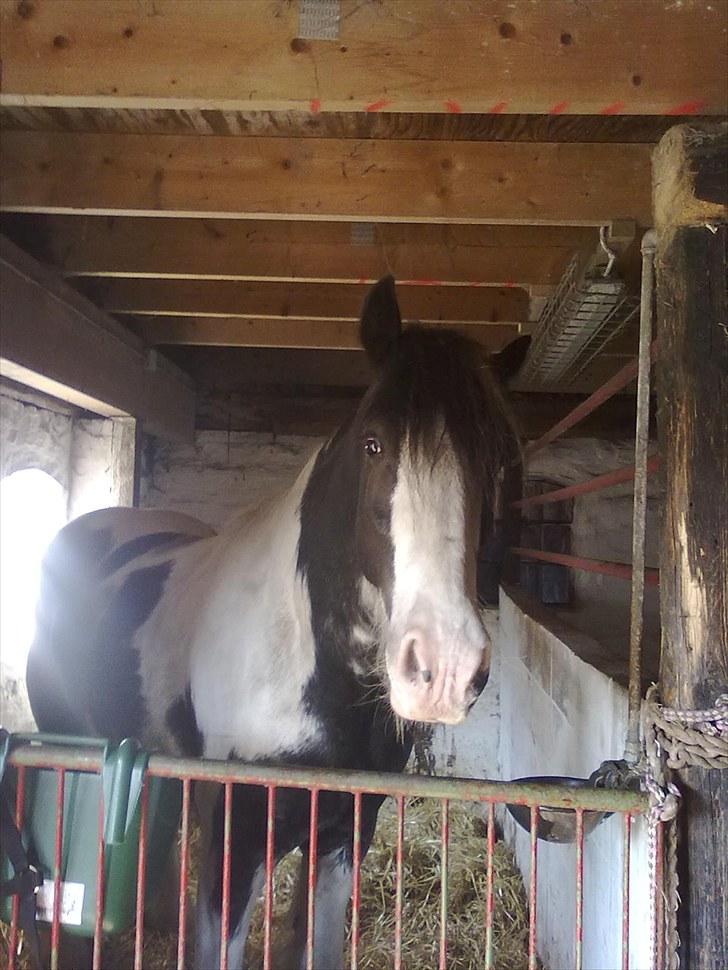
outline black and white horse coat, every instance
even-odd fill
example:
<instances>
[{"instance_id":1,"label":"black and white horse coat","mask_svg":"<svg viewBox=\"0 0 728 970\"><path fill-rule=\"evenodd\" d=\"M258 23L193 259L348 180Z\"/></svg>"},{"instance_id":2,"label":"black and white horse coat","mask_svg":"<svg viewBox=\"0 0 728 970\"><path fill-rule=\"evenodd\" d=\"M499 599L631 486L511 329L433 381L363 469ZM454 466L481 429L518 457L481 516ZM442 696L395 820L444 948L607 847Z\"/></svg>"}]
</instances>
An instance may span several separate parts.
<instances>
[{"instance_id":1,"label":"black and white horse coat","mask_svg":"<svg viewBox=\"0 0 728 970\"><path fill-rule=\"evenodd\" d=\"M362 315L361 340L379 374L353 418L309 461L290 490L255 513L239 517L218 534L188 516L112 508L71 522L52 544L46 559L37 638L29 659L28 684L34 714L41 730L111 737L137 736L148 749L192 756L368 770L401 771L411 750L406 721L458 722L466 715L487 680L490 646L476 609L475 566L481 509L490 516L498 472L515 454L516 439L479 349L454 333L401 327L392 279L387 277L371 291ZM320 793L314 952L318 970L341 966L346 911L351 890L352 796ZM241 968L250 916L264 877L266 792L237 785L234 791L229 966ZM209 970L219 962L222 847L222 802L219 789L202 798L203 858L197 909L197 966ZM280 790L276 810L276 855L308 843L308 793ZM381 799L367 796L362 805L362 853L369 847ZM305 887L296 907L296 965L302 965Z\"/></svg>"}]
</instances>

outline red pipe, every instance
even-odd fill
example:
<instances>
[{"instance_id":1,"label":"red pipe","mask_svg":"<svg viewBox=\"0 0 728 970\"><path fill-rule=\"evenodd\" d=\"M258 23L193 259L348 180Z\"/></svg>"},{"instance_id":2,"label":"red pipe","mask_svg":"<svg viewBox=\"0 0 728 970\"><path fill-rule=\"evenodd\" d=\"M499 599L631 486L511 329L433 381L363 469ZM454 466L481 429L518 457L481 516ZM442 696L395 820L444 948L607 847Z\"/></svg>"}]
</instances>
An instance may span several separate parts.
<instances>
[{"instance_id":1,"label":"red pipe","mask_svg":"<svg viewBox=\"0 0 728 970\"><path fill-rule=\"evenodd\" d=\"M189 869L188 861L189 855L189 821L191 781L186 778L183 782L183 795L181 833L180 866L179 895L178 902L178 931L177 970L184 970L185 960L186 935L187 896Z\"/></svg>"},{"instance_id":2,"label":"red pipe","mask_svg":"<svg viewBox=\"0 0 728 970\"><path fill-rule=\"evenodd\" d=\"M528 458L561 436L568 430L577 424L634 380L638 373L638 361L636 357L622 368L610 379L585 400L570 412L559 422L541 437L524 448L524 457ZM653 361L656 353L656 342L652 343L650 354Z\"/></svg>"},{"instance_id":3,"label":"red pipe","mask_svg":"<svg viewBox=\"0 0 728 970\"><path fill-rule=\"evenodd\" d=\"M224 788L224 818L223 841L222 890L220 955L220 970L228 970L228 953L230 910L231 856L232 829L231 824L232 800L232 782L226 782Z\"/></svg>"},{"instance_id":4,"label":"red pipe","mask_svg":"<svg viewBox=\"0 0 728 970\"><path fill-rule=\"evenodd\" d=\"M494 905L494 857L495 839L495 816L494 803L489 801L487 815L487 858L486 881L486 914L485 923L486 937L485 970L492 970L493 960L493 927Z\"/></svg>"},{"instance_id":5,"label":"red pipe","mask_svg":"<svg viewBox=\"0 0 728 970\"><path fill-rule=\"evenodd\" d=\"M141 797L139 839L137 869L136 923L135 931L134 970L142 970L144 917L145 877L145 863L147 832L148 784L146 780L143 784Z\"/></svg>"},{"instance_id":6,"label":"red pipe","mask_svg":"<svg viewBox=\"0 0 728 970\"><path fill-rule=\"evenodd\" d=\"M317 876L318 819L318 789L314 788L310 792L310 818L309 841L308 878L307 922L306 957L306 970L314 970L315 909L315 892Z\"/></svg>"},{"instance_id":7,"label":"red pipe","mask_svg":"<svg viewBox=\"0 0 728 970\"><path fill-rule=\"evenodd\" d=\"M271 970L271 958L273 901L273 874L275 863L274 848L276 788L273 784L267 787L266 847L265 868L264 924L263 951L263 970Z\"/></svg>"},{"instance_id":8,"label":"red pipe","mask_svg":"<svg viewBox=\"0 0 728 970\"><path fill-rule=\"evenodd\" d=\"M583 888L584 866L584 809L576 808L576 872L575 876L576 886L575 938L575 955L574 964L575 970L582 970L583 917Z\"/></svg>"},{"instance_id":9,"label":"red pipe","mask_svg":"<svg viewBox=\"0 0 728 970\"><path fill-rule=\"evenodd\" d=\"M8 970L16 970L19 910L19 897L16 893L12 898L11 925L8 945L9 955L9 961ZM15 812L15 824L18 831L22 831L24 810L26 770L25 766L18 766L17 771L17 782Z\"/></svg>"},{"instance_id":10,"label":"red pipe","mask_svg":"<svg viewBox=\"0 0 728 970\"><path fill-rule=\"evenodd\" d=\"M52 913L50 970L59 970L60 919L62 886L61 877L65 781L65 769L57 769L56 820L55 835L54 872L54 891Z\"/></svg>"},{"instance_id":11,"label":"red pipe","mask_svg":"<svg viewBox=\"0 0 728 970\"><path fill-rule=\"evenodd\" d=\"M439 962L439 970L447 970L447 931L448 899L448 874L449 852L449 803L447 799L443 799L441 805L441 879L440 892L441 916Z\"/></svg>"},{"instance_id":12,"label":"red pipe","mask_svg":"<svg viewBox=\"0 0 728 970\"><path fill-rule=\"evenodd\" d=\"M627 812L624 816L623 843L623 871L622 894L622 970L629 970L629 947L630 903L630 871L631 815Z\"/></svg>"},{"instance_id":13,"label":"red pipe","mask_svg":"<svg viewBox=\"0 0 728 970\"><path fill-rule=\"evenodd\" d=\"M538 859L537 850L537 845L539 821L539 806L533 805L530 811L530 873L529 896L529 931L528 970L537 970L537 863Z\"/></svg>"},{"instance_id":14,"label":"red pipe","mask_svg":"<svg viewBox=\"0 0 728 970\"><path fill-rule=\"evenodd\" d=\"M512 502L511 507L517 509L522 509L551 503L582 495L591 493L633 480L635 473L635 466L631 465L592 478L585 481L537 495L531 496ZM659 456L655 455L648 460L647 467L648 474L655 472L659 466L660 462Z\"/></svg>"},{"instance_id":15,"label":"red pipe","mask_svg":"<svg viewBox=\"0 0 728 970\"><path fill-rule=\"evenodd\" d=\"M101 970L102 955L104 901L104 878L105 858L104 835L104 801L102 781L99 777L99 810L97 844L96 893L96 905L93 947L92 966L93 970Z\"/></svg>"},{"instance_id":16,"label":"red pipe","mask_svg":"<svg viewBox=\"0 0 728 970\"><path fill-rule=\"evenodd\" d=\"M511 547L511 552L525 559L535 560L567 566L579 569L583 571L608 575L617 578L629 580L632 575L632 567L628 564L597 560L541 550L517 547ZM645 585L659 586L659 570L654 568L645 568Z\"/></svg>"},{"instance_id":17,"label":"red pipe","mask_svg":"<svg viewBox=\"0 0 728 970\"><path fill-rule=\"evenodd\" d=\"M402 962L402 920L403 898L403 853L404 831L404 798L401 794L396 797L397 809L397 834L396 859L395 919L394 970L401 970Z\"/></svg>"},{"instance_id":18,"label":"red pipe","mask_svg":"<svg viewBox=\"0 0 728 970\"><path fill-rule=\"evenodd\" d=\"M357 970L358 964L358 951L360 928L360 876L361 854L361 803L362 795L357 791L354 795L354 815L353 822L354 826L352 851L353 855L352 913L351 920L351 960L350 964L351 970Z\"/></svg>"}]
</instances>

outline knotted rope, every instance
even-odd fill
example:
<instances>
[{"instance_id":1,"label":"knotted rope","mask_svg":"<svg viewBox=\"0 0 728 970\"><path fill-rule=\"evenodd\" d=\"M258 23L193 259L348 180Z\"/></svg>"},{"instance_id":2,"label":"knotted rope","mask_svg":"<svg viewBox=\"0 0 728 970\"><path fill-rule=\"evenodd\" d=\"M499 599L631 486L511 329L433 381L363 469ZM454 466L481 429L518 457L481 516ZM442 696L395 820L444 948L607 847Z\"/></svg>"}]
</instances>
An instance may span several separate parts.
<instances>
[{"instance_id":1,"label":"knotted rope","mask_svg":"<svg viewBox=\"0 0 728 970\"><path fill-rule=\"evenodd\" d=\"M679 970L677 912L680 900L677 870L677 834L676 819L679 807L680 791L671 779L671 770L697 766L705 768L728 768L728 694L720 695L712 708L701 710L683 710L664 707L657 701L657 687L652 684L642 705L642 727L645 756L643 778L650 800L648 820L648 859L650 882L650 913L656 913L657 892L663 892L665 945L664 964L667 970ZM665 822L664 887L658 887L658 825ZM651 920L651 947L653 966L662 966L658 943L656 919Z\"/></svg>"}]
</instances>

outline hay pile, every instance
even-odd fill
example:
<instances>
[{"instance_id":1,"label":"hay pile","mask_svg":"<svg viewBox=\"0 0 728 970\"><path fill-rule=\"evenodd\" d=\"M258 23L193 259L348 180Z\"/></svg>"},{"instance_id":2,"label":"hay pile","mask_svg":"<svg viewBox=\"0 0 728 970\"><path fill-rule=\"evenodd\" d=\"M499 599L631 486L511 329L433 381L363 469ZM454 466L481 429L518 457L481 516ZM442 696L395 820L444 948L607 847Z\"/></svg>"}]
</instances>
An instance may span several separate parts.
<instances>
[{"instance_id":1,"label":"hay pile","mask_svg":"<svg viewBox=\"0 0 728 970\"><path fill-rule=\"evenodd\" d=\"M438 966L440 929L440 805L438 801L413 799L406 805L403 861L404 881L402 952L404 966L416 970ZM474 807L451 802L448 880L449 903L448 930L448 967L454 970L474 970L483 966L485 947L484 921L486 888L486 826ZM393 802L389 799L380 812L376 836L361 869L360 970L388 970L392 966L394 931L395 866L397 819ZM497 970L518 970L527 966L528 914L525 892L510 852L501 842L496 844L494 856L494 920L493 924L494 966ZM301 853L293 853L279 864L275 874L273 967L278 970L289 962L282 956L289 941L286 916L296 892ZM176 965L176 935L145 931L145 970L172 970ZM126 970L133 965L134 933L130 931L104 945L104 970ZM247 965L253 970L262 968L262 901L253 919L247 952ZM342 968L349 965L348 950L342 959Z\"/></svg>"}]
</instances>

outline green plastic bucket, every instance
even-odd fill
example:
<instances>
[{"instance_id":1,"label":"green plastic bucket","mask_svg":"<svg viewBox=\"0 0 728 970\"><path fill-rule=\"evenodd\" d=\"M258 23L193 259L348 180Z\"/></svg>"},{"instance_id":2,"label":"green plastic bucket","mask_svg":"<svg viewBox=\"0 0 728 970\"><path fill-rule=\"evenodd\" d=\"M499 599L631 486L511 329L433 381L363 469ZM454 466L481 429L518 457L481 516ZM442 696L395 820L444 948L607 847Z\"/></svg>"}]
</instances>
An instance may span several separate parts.
<instances>
[{"instance_id":1,"label":"green plastic bucket","mask_svg":"<svg viewBox=\"0 0 728 970\"><path fill-rule=\"evenodd\" d=\"M61 923L67 932L81 936L93 937L96 917L96 882L100 797L103 785L104 821L104 933L111 934L122 932L133 924L136 904L136 883L142 791L148 758L136 741L127 738L116 747L103 740L42 734L9 735L0 754L0 764L15 743L33 743L51 749L55 746L93 747L103 752L102 774L65 771L61 883ZM52 921L57 789L57 773L51 770L27 768L22 838L29 857L44 875L44 885L38 895L37 920ZM182 785L177 780L150 778L147 783L147 824L145 878L145 902L152 903L161 888L179 825ZM11 864L0 848L0 863L4 880L12 875ZM11 899L3 899L3 919L10 920Z\"/></svg>"}]
</instances>

